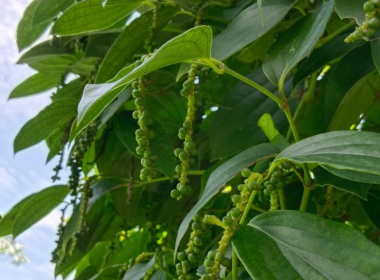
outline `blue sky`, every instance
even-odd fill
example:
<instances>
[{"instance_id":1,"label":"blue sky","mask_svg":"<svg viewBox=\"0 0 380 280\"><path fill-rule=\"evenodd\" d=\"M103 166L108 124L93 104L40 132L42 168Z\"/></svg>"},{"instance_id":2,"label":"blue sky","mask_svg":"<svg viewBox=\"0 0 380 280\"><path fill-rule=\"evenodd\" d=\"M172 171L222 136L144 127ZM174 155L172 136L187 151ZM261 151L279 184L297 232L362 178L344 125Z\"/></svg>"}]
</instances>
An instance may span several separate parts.
<instances>
[{"instance_id":1,"label":"blue sky","mask_svg":"<svg viewBox=\"0 0 380 280\"><path fill-rule=\"evenodd\" d=\"M15 64L19 56L16 45L16 28L24 10L31 0L1 0L0 19L0 213L4 214L16 203L25 196L51 185L50 178L57 159L45 166L45 161L48 150L44 143L35 146L27 150L20 152L14 157L13 152L13 140L19 130L25 122L34 116L49 103L49 92L30 97L7 101L10 91L19 83L31 75L33 71L27 66ZM48 216L35 225L28 231L20 235L17 239L25 248L25 253L31 262L17 267L11 264L11 260L0 257L0 280L49 280L54 279L54 267L50 262L50 253L54 247L55 233L61 212L57 209Z\"/></svg>"}]
</instances>

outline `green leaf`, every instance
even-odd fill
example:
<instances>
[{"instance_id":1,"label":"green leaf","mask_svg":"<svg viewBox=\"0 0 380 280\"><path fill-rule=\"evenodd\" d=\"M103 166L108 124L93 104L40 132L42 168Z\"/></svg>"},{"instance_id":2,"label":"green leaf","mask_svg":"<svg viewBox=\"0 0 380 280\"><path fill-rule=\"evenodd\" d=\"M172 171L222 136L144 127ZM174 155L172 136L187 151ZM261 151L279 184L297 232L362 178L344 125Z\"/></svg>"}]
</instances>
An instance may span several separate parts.
<instances>
[{"instance_id":1,"label":"green leaf","mask_svg":"<svg viewBox=\"0 0 380 280\"><path fill-rule=\"evenodd\" d=\"M44 23L51 21L56 17L60 14L59 13L63 12L77 1L73 0L56 0L53 2L49 0L40 0L38 5L35 11L32 24L33 27L38 25Z\"/></svg>"},{"instance_id":2,"label":"green leaf","mask_svg":"<svg viewBox=\"0 0 380 280\"><path fill-rule=\"evenodd\" d=\"M361 182L375 184L380 184L380 178L377 174L365 173L352 170L338 169L325 165L322 165L322 167L331 173L339 177L347 179L353 181L357 182Z\"/></svg>"},{"instance_id":3,"label":"green leaf","mask_svg":"<svg viewBox=\"0 0 380 280\"><path fill-rule=\"evenodd\" d=\"M259 231L249 226L244 225L240 225L238 230L234 235L232 239L232 243L240 260L249 274L256 280L304 280L294 269L282 253L274 241Z\"/></svg>"},{"instance_id":4,"label":"green leaf","mask_svg":"<svg viewBox=\"0 0 380 280\"><path fill-rule=\"evenodd\" d=\"M28 203L36 194L31 194L19 202L14 206L12 208L8 213L4 215L2 219L0 221L0 237L5 237L3 236L11 235L13 231L13 226L16 219L19 214L22 210Z\"/></svg>"},{"instance_id":5,"label":"green leaf","mask_svg":"<svg viewBox=\"0 0 380 280\"><path fill-rule=\"evenodd\" d=\"M39 4L43 0L34 0L26 9L22 18L18 25L17 30L17 43L19 51L20 51L28 47L32 44L43 34L50 24L50 22L44 23L33 27L33 21L34 15Z\"/></svg>"},{"instance_id":6,"label":"green leaf","mask_svg":"<svg viewBox=\"0 0 380 280\"><path fill-rule=\"evenodd\" d=\"M332 73L329 76L327 84L324 88L325 102L325 117L327 125L329 124L337 109L341 101L347 92L356 82L367 74L374 70L372 59L370 53L369 44L366 44L354 49L344 56L342 60L332 69Z\"/></svg>"},{"instance_id":7,"label":"green leaf","mask_svg":"<svg viewBox=\"0 0 380 280\"><path fill-rule=\"evenodd\" d=\"M68 73L70 69L70 66L77 62L77 58L75 56L67 54L63 54L63 55L56 56L35 62L29 63L29 66L34 69L41 73L43 73L49 75L60 75L62 76Z\"/></svg>"},{"instance_id":8,"label":"green leaf","mask_svg":"<svg viewBox=\"0 0 380 280\"><path fill-rule=\"evenodd\" d=\"M371 42L372 55L374 63L379 73L380 73L380 40L376 40Z\"/></svg>"},{"instance_id":9,"label":"green leaf","mask_svg":"<svg viewBox=\"0 0 380 280\"><path fill-rule=\"evenodd\" d=\"M228 181L241 171L241 170L254 164L261 159L273 157L280 151L274 146L268 143L264 143L250 148L231 158L213 171L208 180L204 191L198 201L183 220L178 231L175 247L175 251L177 250L179 245L187 230L190 222L195 215L214 195L218 193L223 186Z\"/></svg>"},{"instance_id":10,"label":"green leaf","mask_svg":"<svg viewBox=\"0 0 380 280\"><path fill-rule=\"evenodd\" d=\"M91 278L96 272L100 270L104 262L104 256L108 253L111 242L106 241L96 243L94 247L83 257L77 265L77 269L75 273L75 280L87 280Z\"/></svg>"},{"instance_id":11,"label":"green leaf","mask_svg":"<svg viewBox=\"0 0 380 280\"><path fill-rule=\"evenodd\" d=\"M121 68L123 68L143 46L149 32L151 25L152 27L153 12L151 11L142 15L126 27L115 42L107 54L101 65L96 78L96 83L102 83L106 82L115 76ZM159 12L158 22L156 30L158 31L171 19L175 16L178 11L177 9L169 7Z\"/></svg>"},{"instance_id":12,"label":"green leaf","mask_svg":"<svg viewBox=\"0 0 380 280\"><path fill-rule=\"evenodd\" d=\"M33 195L22 208L19 212L14 222L13 227L12 233L13 237L16 237L43 218L48 214L56 207L60 204L70 191L68 187L63 185L59 185L46 188L39 192Z\"/></svg>"},{"instance_id":13,"label":"green leaf","mask_svg":"<svg viewBox=\"0 0 380 280\"><path fill-rule=\"evenodd\" d=\"M329 166L338 169L345 169L357 171L365 173L380 175L380 171L378 167L380 163L380 134L370 132L356 131L338 131L336 132L330 132L307 138L287 148L278 155L275 160L276 162L287 159L299 164L308 163L315 163Z\"/></svg>"},{"instance_id":14,"label":"green leaf","mask_svg":"<svg viewBox=\"0 0 380 280\"><path fill-rule=\"evenodd\" d=\"M213 57L219 60L224 60L240 50L265 34L281 21L285 17L296 1L292 0L268 0L263 2L262 13L264 24L261 23L260 12L257 4L251 5L240 13L228 26L228 27L215 37L213 41L212 56Z\"/></svg>"},{"instance_id":15,"label":"green leaf","mask_svg":"<svg viewBox=\"0 0 380 280\"><path fill-rule=\"evenodd\" d=\"M363 9L363 5L368 0L336 0L334 1L335 5L335 9L337 13L341 19L346 18L354 18L356 21L358 25L363 25L362 24L365 20L365 13Z\"/></svg>"},{"instance_id":16,"label":"green leaf","mask_svg":"<svg viewBox=\"0 0 380 280\"><path fill-rule=\"evenodd\" d=\"M118 86L121 86L132 81L141 76L167 66L181 62L192 60L206 60L210 59L212 39L212 29L208 26L200 26L191 29L176 37L166 43L162 46L148 59L142 64L119 81Z\"/></svg>"},{"instance_id":17,"label":"green leaf","mask_svg":"<svg viewBox=\"0 0 380 280\"><path fill-rule=\"evenodd\" d=\"M276 128L272 118L270 114L266 113L262 115L258 121L257 124L263 131L268 139L271 141L278 135L279 135L279 133Z\"/></svg>"},{"instance_id":18,"label":"green leaf","mask_svg":"<svg viewBox=\"0 0 380 280\"><path fill-rule=\"evenodd\" d=\"M349 52L353 49L358 47L365 43L365 41L361 40L348 44L343 41L348 35L347 33L339 35L331 41L319 48L313 51L308 58L307 58L302 62L300 67L296 73L293 78L293 89L301 82L309 76L315 72L319 70L330 62L338 58L343 56Z\"/></svg>"},{"instance_id":19,"label":"green leaf","mask_svg":"<svg viewBox=\"0 0 380 280\"><path fill-rule=\"evenodd\" d=\"M267 56L267 52L270 47L273 43L275 39L274 37L276 33L276 28L273 28L268 32L258 39L244 50L238 55L238 60L244 63L248 64L253 62L257 60L258 59L265 59L269 56Z\"/></svg>"},{"instance_id":20,"label":"green leaf","mask_svg":"<svg viewBox=\"0 0 380 280\"><path fill-rule=\"evenodd\" d=\"M166 280L167 278L167 277L164 271L160 270L158 270L152 275L151 280Z\"/></svg>"},{"instance_id":21,"label":"green leaf","mask_svg":"<svg viewBox=\"0 0 380 280\"><path fill-rule=\"evenodd\" d=\"M378 100L378 94L380 90L380 83L379 74L378 72L372 73L366 76L360 80L347 92L336 111L331 121L328 129L329 131L344 130L353 129L358 125L360 121L361 115L366 113Z\"/></svg>"},{"instance_id":22,"label":"green leaf","mask_svg":"<svg viewBox=\"0 0 380 280\"><path fill-rule=\"evenodd\" d=\"M59 18L54 25L52 31L54 34L63 36L74 35L105 29L111 26L115 23L124 18L142 4L138 2L126 3L125 5L111 6L103 7L102 2L105 0L88 0L77 3L64 12Z\"/></svg>"},{"instance_id":23,"label":"green leaf","mask_svg":"<svg viewBox=\"0 0 380 280\"><path fill-rule=\"evenodd\" d=\"M34 46L23 54L20 58L17 63L19 64L36 62L50 58L51 58L62 55L72 54L72 52L69 48L65 47L62 48L56 41L52 41L50 39L49 41L45 41Z\"/></svg>"},{"instance_id":24,"label":"green leaf","mask_svg":"<svg viewBox=\"0 0 380 280\"><path fill-rule=\"evenodd\" d=\"M371 186L371 184L352 181L336 176L328 171L321 167L317 167L312 171L315 176L315 180L318 186L326 186L330 185L336 188L355 194L361 198L366 200L368 191Z\"/></svg>"},{"instance_id":25,"label":"green leaf","mask_svg":"<svg viewBox=\"0 0 380 280\"><path fill-rule=\"evenodd\" d=\"M144 1L138 0L106 0L105 4L106 6L109 5L123 5L127 3L141 3Z\"/></svg>"},{"instance_id":26,"label":"green leaf","mask_svg":"<svg viewBox=\"0 0 380 280\"><path fill-rule=\"evenodd\" d=\"M329 1L324 3L316 12L308 14L296 23L279 38L271 47L268 51L269 58L263 65L263 69L269 80L276 85L283 83L287 75L292 68L312 51L318 40L322 35L333 10L333 2Z\"/></svg>"},{"instance_id":27,"label":"green leaf","mask_svg":"<svg viewBox=\"0 0 380 280\"><path fill-rule=\"evenodd\" d=\"M257 90L240 81L228 94L224 101L220 106L213 119L209 133L210 137L211 160L213 160L233 155L253 145L261 143L265 139L265 135L257 126L257 122L263 114L268 113L271 115L277 128L282 129L288 126L285 116L281 109L269 98ZM260 68L247 75L248 78L254 81L270 91L278 95L278 89L271 83L270 83ZM290 92L291 80L288 80L285 85L286 92Z\"/></svg>"},{"instance_id":28,"label":"green leaf","mask_svg":"<svg viewBox=\"0 0 380 280\"><path fill-rule=\"evenodd\" d=\"M61 76L51 76L39 73L36 74L30 77L17 86L11 93L8 99L23 97L43 92L48 90L59 85L59 83L61 80Z\"/></svg>"},{"instance_id":29,"label":"green leaf","mask_svg":"<svg viewBox=\"0 0 380 280\"><path fill-rule=\"evenodd\" d=\"M169 41L164 45L140 66L134 69L134 65L131 65L121 70L119 73L123 73L125 77L115 82L105 84L93 85L87 85L78 109L78 123L87 125L98 116L99 116L106 106L115 99L128 84L137 78L163 67L183 61L197 59L210 59L211 36L212 38L211 28L207 26L200 26L190 30Z\"/></svg>"},{"instance_id":30,"label":"green leaf","mask_svg":"<svg viewBox=\"0 0 380 280\"><path fill-rule=\"evenodd\" d=\"M174 155L173 150L172 141L159 125L153 123L149 129L155 132L155 137L150 140L150 148L152 152L157 158L157 169L163 173L170 178L173 178L176 164L176 159ZM130 152L134 154L137 158L141 158L141 156L136 154L136 149L138 145L135 138L135 132L138 127L136 121L132 121L130 114L122 113L116 117L113 122L114 124L115 132L119 138L122 143L128 148Z\"/></svg>"},{"instance_id":31,"label":"green leaf","mask_svg":"<svg viewBox=\"0 0 380 280\"><path fill-rule=\"evenodd\" d=\"M138 280L142 279L148 270L149 269L154 266L154 265L156 261L155 259L156 257L155 256L147 263L140 263L136 264L128 270L127 271L123 278L123 280Z\"/></svg>"},{"instance_id":32,"label":"green leaf","mask_svg":"<svg viewBox=\"0 0 380 280\"><path fill-rule=\"evenodd\" d=\"M76 115L77 105L77 100L73 99L62 99L54 102L46 107L41 111L33 118L26 123L21 129L17 135L14 141L14 152L16 153L20 151L36 144L43 140L47 139L51 135L61 126L70 120Z\"/></svg>"},{"instance_id":33,"label":"green leaf","mask_svg":"<svg viewBox=\"0 0 380 280\"><path fill-rule=\"evenodd\" d=\"M233 243L238 255L252 277L258 280L265 279L306 279L310 280L325 279L337 280L344 279L350 280L365 279L380 279L380 268L377 261L380 255L380 249L357 230L352 227L319 217L308 213L295 211L276 211L259 215L250 221L249 225L253 230L242 227L242 232L235 235L233 239ZM255 254L249 254L257 257L258 264L253 256L249 257L246 250L246 246L253 247ZM262 260L274 260L272 262Z\"/></svg>"}]
</instances>

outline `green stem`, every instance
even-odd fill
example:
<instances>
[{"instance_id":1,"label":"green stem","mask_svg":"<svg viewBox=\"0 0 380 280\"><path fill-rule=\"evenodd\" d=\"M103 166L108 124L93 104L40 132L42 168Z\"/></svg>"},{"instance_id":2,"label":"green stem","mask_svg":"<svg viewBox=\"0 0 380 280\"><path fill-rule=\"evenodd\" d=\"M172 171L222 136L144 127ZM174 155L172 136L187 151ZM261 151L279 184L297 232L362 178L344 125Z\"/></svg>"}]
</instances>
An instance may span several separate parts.
<instances>
[{"instance_id":1,"label":"green stem","mask_svg":"<svg viewBox=\"0 0 380 280\"><path fill-rule=\"evenodd\" d=\"M300 207L300 211L305 212L307 208L309 198L311 190L311 189L305 186L304 185L304 190L301 203Z\"/></svg>"},{"instance_id":2,"label":"green stem","mask_svg":"<svg viewBox=\"0 0 380 280\"><path fill-rule=\"evenodd\" d=\"M315 72L311 77L309 88L306 94L302 96L299 106L298 106L293 119L295 124L306 107L306 104L314 100L315 96L315 92L318 75L318 72ZM289 129L286 139L289 141L291 140L291 135L292 131L293 130Z\"/></svg>"},{"instance_id":3,"label":"green stem","mask_svg":"<svg viewBox=\"0 0 380 280\"><path fill-rule=\"evenodd\" d=\"M258 90L277 103L280 108L282 108L285 104L281 99L274 94L258 84L247 78L230 69L226 67L225 66L224 72L244 82L249 85Z\"/></svg>"},{"instance_id":4,"label":"green stem","mask_svg":"<svg viewBox=\"0 0 380 280\"><path fill-rule=\"evenodd\" d=\"M339 29L335 31L329 35L323 38L321 38L316 46L316 48L318 48L322 46L327 43L333 39L338 35L342 33L348 29L356 25L356 22L354 21L352 21Z\"/></svg>"},{"instance_id":5,"label":"green stem","mask_svg":"<svg viewBox=\"0 0 380 280\"><path fill-rule=\"evenodd\" d=\"M254 199L257 194L257 192L256 190L252 192L248 202L245 208L239 224L244 224L246 218L251 207L252 203ZM237 265L238 261L236 252L234 248L232 250L232 279L234 280L238 280L237 275Z\"/></svg>"},{"instance_id":6,"label":"green stem","mask_svg":"<svg viewBox=\"0 0 380 280\"><path fill-rule=\"evenodd\" d=\"M232 279L234 280L238 280L238 260L237 256L236 251L234 248L232 251Z\"/></svg>"}]
</instances>

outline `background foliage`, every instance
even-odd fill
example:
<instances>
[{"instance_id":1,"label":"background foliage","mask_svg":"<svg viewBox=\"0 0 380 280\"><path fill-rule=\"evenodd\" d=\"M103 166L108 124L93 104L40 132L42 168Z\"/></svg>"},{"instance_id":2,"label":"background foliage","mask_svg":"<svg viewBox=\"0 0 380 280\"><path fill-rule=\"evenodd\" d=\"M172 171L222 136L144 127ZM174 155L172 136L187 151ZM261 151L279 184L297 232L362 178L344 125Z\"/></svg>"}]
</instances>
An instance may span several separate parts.
<instances>
[{"instance_id":1,"label":"background foliage","mask_svg":"<svg viewBox=\"0 0 380 280\"><path fill-rule=\"evenodd\" d=\"M55 274L64 278L74 271L76 279L251 279L380 279L379 221L380 145L379 127L380 57L380 2L359 0L311 1L302 0L228 1L177 0L173 1L110 0L60 1L34 0L27 9L18 27L17 42L22 54L18 63L28 65L38 72L15 88L10 95L10 99L34 95L56 87L50 104L22 127L14 142L15 154L44 140L50 151L46 159L59 161L51 180L60 181L59 172L66 164L71 170L69 182L51 186L29 196L18 203L0 220L0 236L18 236L60 204L63 208L56 249L51 260L56 264ZM50 40L35 43L47 29L52 34Z\"/></svg>"}]
</instances>

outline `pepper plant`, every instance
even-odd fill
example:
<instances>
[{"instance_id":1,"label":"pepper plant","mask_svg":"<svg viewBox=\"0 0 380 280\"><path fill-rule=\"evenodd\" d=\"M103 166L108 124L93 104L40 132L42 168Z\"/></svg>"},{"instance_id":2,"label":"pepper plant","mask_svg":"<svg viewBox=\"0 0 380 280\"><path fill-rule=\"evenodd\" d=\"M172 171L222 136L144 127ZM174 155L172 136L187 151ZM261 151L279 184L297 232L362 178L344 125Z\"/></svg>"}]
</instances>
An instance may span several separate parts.
<instances>
[{"instance_id":1,"label":"pepper plant","mask_svg":"<svg viewBox=\"0 0 380 280\"><path fill-rule=\"evenodd\" d=\"M10 100L51 90L51 103L23 126L13 142L15 154L44 140L50 150L46 160L58 162L52 173L55 184L18 202L0 221L0 236L11 235L15 238L59 205L62 209L61 222L57 231L57 245L52 255L56 276L95 280L118 279L128 280L153 279L207 280L228 279L282 280L287 279L380 280L380 23L380 0L374 0L163 0L34 0L26 10L17 30L17 43L22 54L18 64L27 64L38 72L13 89ZM60 178L59 171L68 165L70 173L68 180ZM48 40L36 42L45 32L49 32Z\"/></svg>"}]
</instances>

